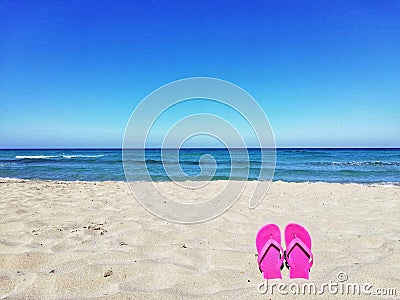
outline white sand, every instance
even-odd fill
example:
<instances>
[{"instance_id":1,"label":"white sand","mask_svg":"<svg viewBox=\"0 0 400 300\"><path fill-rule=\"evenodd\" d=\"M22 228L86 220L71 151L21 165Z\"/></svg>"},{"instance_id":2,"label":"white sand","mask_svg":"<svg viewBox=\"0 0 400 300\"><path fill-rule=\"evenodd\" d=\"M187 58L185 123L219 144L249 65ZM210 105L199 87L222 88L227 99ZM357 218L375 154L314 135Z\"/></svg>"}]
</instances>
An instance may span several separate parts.
<instances>
[{"instance_id":1,"label":"white sand","mask_svg":"<svg viewBox=\"0 0 400 300\"><path fill-rule=\"evenodd\" d=\"M163 299L191 298L224 299L308 299L309 296L269 294L260 295L256 287L263 281L255 259L255 236L259 228L266 223L276 223L283 229L288 222L298 222L311 232L315 261L309 281L318 284L336 280L336 274L340 271L348 273L348 282L363 284L370 283L376 288L396 288L399 299L400 288L400 188L392 187L331 184L301 184L277 182L273 183L266 198L255 210L248 210L248 193L244 194L228 212L209 222L193 225L185 225L168 222L149 213L133 198L126 183L105 182L101 183L68 183L0 180L0 298L60 298ZM272 282L301 283L306 281L288 279L289 270L283 269L283 281L277 280ZM172 183L158 183L173 196L177 187ZM343 299L343 295L334 296L325 292L320 298ZM184 196L195 202L199 194L191 192ZM213 182L215 190L224 183ZM351 297L362 299L377 298L364 296ZM151 183L137 183L139 187Z\"/></svg>"}]
</instances>

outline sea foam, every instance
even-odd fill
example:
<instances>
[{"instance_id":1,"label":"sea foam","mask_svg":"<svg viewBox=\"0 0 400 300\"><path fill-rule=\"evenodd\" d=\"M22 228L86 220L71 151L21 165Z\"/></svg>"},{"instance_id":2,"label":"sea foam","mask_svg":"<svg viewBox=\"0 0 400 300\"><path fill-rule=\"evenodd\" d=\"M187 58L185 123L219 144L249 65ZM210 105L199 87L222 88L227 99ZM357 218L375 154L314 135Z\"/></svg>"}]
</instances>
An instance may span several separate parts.
<instances>
[{"instance_id":1,"label":"sea foam","mask_svg":"<svg viewBox=\"0 0 400 300\"><path fill-rule=\"evenodd\" d=\"M34 155L32 156L15 156L16 159L44 159L55 158L59 156L55 156L39 155Z\"/></svg>"}]
</instances>

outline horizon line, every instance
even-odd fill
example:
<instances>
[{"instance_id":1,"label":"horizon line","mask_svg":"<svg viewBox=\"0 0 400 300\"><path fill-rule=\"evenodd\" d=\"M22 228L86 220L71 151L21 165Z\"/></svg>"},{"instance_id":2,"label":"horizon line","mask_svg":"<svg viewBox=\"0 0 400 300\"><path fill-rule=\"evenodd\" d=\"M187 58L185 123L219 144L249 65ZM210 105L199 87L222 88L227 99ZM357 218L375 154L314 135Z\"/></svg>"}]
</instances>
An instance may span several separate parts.
<instances>
[{"instance_id":1,"label":"horizon line","mask_svg":"<svg viewBox=\"0 0 400 300\"><path fill-rule=\"evenodd\" d=\"M377 149L387 149L400 150L400 147L279 147L271 148L249 147L233 147L229 148L217 147L193 147L171 148L167 147L167 148L158 147L136 148L107 147L69 147L63 148L59 147L49 148L35 148L24 147L22 148L0 148L0 151L7 150L11 151L12 150L162 150L160 149L167 150L175 150L180 149L184 150L203 149L212 149L216 150L225 149L268 149L285 150L290 149L294 150L313 149L339 150L350 149L348 150L355 149L365 150L372 149L370 150Z\"/></svg>"}]
</instances>

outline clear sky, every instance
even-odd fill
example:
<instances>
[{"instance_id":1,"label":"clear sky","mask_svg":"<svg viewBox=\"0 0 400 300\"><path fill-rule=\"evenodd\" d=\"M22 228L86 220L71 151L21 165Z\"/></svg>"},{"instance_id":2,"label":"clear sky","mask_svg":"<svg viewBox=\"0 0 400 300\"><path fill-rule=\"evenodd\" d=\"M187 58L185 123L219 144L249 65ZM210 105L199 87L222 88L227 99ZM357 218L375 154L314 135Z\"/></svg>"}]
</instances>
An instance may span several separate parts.
<instances>
[{"instance_id":1,"label":"clear sky","mask_svg":"<svg viewBox=\"0 0 400 300\"><path fill-rule=\"evenodd\" d=\"M121 147L125 126L134 108L151 91L171 81L194 76L206 76L220 78L236 84L248 91L261 105L269 119L279 147L400 147L400 1L392 1L134 1L14 1L2 0L0 4L0 148L37 147Z\"/></svg>"}]
</instances>

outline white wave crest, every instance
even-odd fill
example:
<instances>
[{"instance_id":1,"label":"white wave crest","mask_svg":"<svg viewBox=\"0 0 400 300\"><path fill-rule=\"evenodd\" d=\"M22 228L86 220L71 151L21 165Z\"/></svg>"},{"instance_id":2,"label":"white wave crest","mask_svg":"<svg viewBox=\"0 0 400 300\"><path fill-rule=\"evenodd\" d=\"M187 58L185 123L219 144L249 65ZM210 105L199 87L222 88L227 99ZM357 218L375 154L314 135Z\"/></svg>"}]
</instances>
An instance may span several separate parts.
<instances>
[{"instance_id":1,"label":"white wave crest","mask_svg":"<svg viewBox=\"0 0 400 300\"><path fill-rule=\"evenodd\" d=\"M105 155L64 155L61 157L66 158L95 158L102 157Z\"/></svg>"},{"instance_id":2,"label":"white wave crest","mask_svg":"<svg viewBox=\"0 0 400 300\"><path fill-rule=\"evenodd\" d=\"M15 156L16 159L42 159L61 158L68 158L66 159L73 158L96 158L104 156L105 155L62 155L58 156L48 155L32 155L28 156Z\"/></svg>"},{"instance_id":3,"label":"white wave crest","mask_svg":"<svg viewBox=\"0 0 400 300\"><path fill-rule=\"evenodd\" d=\"M38 155L34 155L32 156L15 156L16 159L45 159L54 158L58 156L54 156Z\"/></svg>"}]
</instances>

